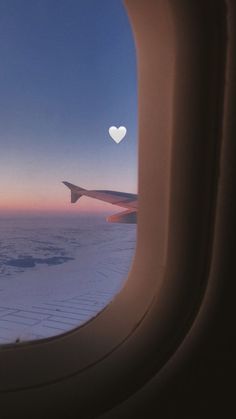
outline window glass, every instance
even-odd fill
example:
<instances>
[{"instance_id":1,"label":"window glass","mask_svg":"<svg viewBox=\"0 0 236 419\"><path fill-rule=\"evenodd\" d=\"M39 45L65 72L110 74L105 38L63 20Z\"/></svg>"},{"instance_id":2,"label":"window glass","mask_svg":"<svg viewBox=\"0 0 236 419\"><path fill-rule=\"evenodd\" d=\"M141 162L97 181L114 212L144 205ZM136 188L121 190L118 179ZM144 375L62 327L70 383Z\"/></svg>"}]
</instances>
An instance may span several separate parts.
<instances>
[{"instance_id":1,"label":"window glass","mask_svg":"<svg viewBox=\"0 0 236 419\"><path fill-rule=\"evenodd\" d=\"M137 191L137 97L135 47L128 18L121 0L2 0L0 7L0 194L0 344L19 342L56 335L82 324L95 315L110 302L124 284L134 252L136 237Z\"/></svg>"}]
</instances>

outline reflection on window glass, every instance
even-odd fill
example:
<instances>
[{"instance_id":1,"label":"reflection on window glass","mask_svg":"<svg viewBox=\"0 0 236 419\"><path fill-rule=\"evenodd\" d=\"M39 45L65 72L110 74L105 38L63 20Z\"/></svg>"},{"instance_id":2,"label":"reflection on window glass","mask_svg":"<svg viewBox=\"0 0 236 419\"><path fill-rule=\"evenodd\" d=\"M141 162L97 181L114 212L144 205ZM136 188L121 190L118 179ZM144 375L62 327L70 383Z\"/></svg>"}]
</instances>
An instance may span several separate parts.
<instances>
[{"instance_id":1,"label":"reflection on window glass","mask_svg":"<svg viewBox=\"0 0 236 419\"><path fill-rule=\"evenodd\" d=\"M137 171L136 132L137 116L136 67L134 43L128 18L121 0L50 0L34 1L1 0L0 48L1 61L0 72L0 234L0 344L14 343L57 335L80 325L92 318L111 301L124 284L134 253L136 237L137 193Z\"/></svg>"}]
</instances>

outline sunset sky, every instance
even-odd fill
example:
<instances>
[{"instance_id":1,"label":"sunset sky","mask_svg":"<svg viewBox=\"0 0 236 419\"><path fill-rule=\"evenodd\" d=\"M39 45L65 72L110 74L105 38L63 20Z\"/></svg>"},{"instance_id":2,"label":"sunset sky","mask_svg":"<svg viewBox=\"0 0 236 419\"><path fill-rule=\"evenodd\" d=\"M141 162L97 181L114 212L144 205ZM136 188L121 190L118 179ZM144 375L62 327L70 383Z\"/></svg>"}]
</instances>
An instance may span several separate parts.
<instances>
[{"instance_id":1,"label":"sunset sky","mask_svg":"<svg viewBox=\"0 0 236 419\"><path fill-rule=\"evenodd\" d=\"M135 47L128 18L121 0L1 0L0 15L0 214L56 211L60 213L109 212L118 209L85 197L72 207L69 201L69 190L60 182L65 180L88 189L108 189L137 193L137 91ZM124 125L127 129L127 137L118 145L109 138L108 130L111 125L119 126Z\"/></svg>"}]
</instances>

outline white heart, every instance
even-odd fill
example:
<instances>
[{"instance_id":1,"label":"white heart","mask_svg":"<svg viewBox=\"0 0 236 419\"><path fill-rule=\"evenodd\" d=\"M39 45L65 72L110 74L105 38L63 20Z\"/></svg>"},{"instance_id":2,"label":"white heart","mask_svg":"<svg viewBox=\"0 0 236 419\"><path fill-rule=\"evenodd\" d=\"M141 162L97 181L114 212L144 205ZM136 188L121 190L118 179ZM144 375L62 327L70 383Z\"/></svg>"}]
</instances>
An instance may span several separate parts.
<instances>
[{"instance_id":1,"label":"white heart","mask_svg":"<svg viewBox=\"0 0 236 419\"><path fill-rule=\"evenodd\" d=\"M112 139L118 144L123 140L127 132L127 129L123 126L121 126L118 128L114 126L111 126L109 129L109 133Z\"/></svg>"}]
</instances>

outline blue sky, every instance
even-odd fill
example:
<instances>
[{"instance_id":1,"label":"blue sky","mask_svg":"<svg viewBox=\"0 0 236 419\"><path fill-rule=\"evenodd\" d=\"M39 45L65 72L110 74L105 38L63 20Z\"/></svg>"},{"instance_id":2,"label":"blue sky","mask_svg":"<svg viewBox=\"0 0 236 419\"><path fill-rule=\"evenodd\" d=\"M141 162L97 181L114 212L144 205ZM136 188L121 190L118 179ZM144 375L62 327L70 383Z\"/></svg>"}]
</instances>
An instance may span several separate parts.
<instances>
[{"instance_id":1,"label":"blue sky","mask_svg":"<svg viewBox=\"0 0 236 419\"><path fill-rule=\"evenodd\" d=\"M1 0L0 7L0 187L1 198L0 212L24 210L28 211L51 210L70 211L68 191L60 182L64 179L89 189L109 189L133 192L137 192L137 90L135 46L128 18L121 0ZM108 130L111 125L119 126L124 125L127 129L127 137L118 145L109 138ZM81 208L87 211L106 208L83 197Z\"/></svg>"}]
</instances>

